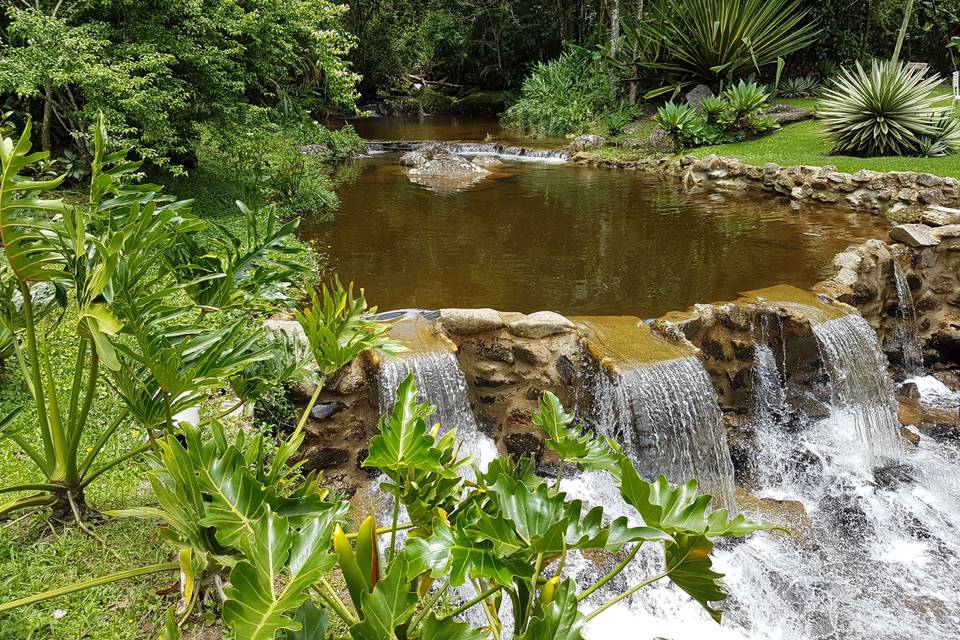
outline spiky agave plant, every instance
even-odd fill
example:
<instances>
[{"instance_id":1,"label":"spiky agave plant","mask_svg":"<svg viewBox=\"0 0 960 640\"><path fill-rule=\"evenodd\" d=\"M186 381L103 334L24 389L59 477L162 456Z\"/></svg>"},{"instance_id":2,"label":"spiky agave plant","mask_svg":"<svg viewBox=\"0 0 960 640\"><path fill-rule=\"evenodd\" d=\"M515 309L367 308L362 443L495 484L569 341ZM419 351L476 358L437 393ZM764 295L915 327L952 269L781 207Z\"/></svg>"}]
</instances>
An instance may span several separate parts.
<instances>
[{"instance_id":1,"label":"spiky agave plant","mask_svg":"<svg viewBox=\"0 0 960 640\"><path fill-rule=\"evenodd\" d=\"M941 80L937 74L924 78L924 72L896 62L881 61L876 63L868 70L858 63L852 68L843 68L833 88L825 90L820 112L824 130L833 143L833 153L861 156L918 155L922 150L922 142L925 137L932 138L938 135L942 121L948 113L948 107L936 105L937 98L931 93Z\"/></svg>"}]
</instances>

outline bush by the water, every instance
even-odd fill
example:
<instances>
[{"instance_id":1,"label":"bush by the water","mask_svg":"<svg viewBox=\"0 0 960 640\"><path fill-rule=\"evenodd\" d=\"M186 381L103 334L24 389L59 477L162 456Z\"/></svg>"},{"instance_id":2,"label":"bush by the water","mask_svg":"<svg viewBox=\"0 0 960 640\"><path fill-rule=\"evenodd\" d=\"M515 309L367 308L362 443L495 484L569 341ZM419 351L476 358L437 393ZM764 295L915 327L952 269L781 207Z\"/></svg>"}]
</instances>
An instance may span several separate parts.
<instances>
[{"instance_id":1,"label":"bush by the water","mask_svg":"<svg viewBox=\"0 0 960 640\"><path fill-rule=\"evenodd\" d=\"M935 156L948 155L960 148L960 132L950 108L934 92L940 81L939 75L925 76L925 71L894 61L877 61L867 70L859 62L852 68L843 69L832 88L825 90L820 112L825 132L833 143L833 153L858 156L916 155Z\"/></svg>"},{"instance_id":2,"label":"bush by the water","mask_svg":"<svg viewBox=\"0 0 960 640\"><path fill-rule=\"evenodd\" d=\"M752 82L741 81L726 90L720 97L708 96L700 103L699 110L695 110L685 103L675 103L671 101L659 108L656 118L658 126L669 134L677 152L690 147L741 141L767 133L779 127L778 123L763 111L769 101L769 95L765 89Z\"/></svg>"},{"instance_id":3,"label":"bush by the water","mask_svg":"<svg viewBox=\"0 0 960 640\"><path fill-rule=\"evenodd\" d=\"M527 133L538 135L562 135L585 133L615 102L615 91L601 56L577 48L569 50L556 59L546 63L539 63L523 83L520 97L517 102L507 109L504 119L505 126Z\"/></svg>"}]
</instances>

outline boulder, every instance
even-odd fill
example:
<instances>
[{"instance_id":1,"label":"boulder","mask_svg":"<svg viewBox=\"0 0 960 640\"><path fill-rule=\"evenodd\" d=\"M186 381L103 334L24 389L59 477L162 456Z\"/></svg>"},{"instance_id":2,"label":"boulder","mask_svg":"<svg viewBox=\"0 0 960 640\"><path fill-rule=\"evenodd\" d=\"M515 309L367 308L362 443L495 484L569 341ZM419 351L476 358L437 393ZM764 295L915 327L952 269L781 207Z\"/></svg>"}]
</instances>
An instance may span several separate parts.
<instances>
[{"instance_id":1,"label":"boulder","mask_svg":"<svg viewBox=\"0 0 960 640\"><path fill-rule=\"evenodd\" d=\"M430 176L487 175L487 170L459 155L442 145L436 144L408 152L401 157L400 163L411 168L410 175Z\"/></svg>"},{"instance_id":2,"label":"boulder","mask_svg":"<svg viewBox=\"0 0 960 640\"><path fill-rule=\"evenodd\" d=\"M767 109L767 114L773 117L776 122L781 125L807 120L813 118L813 111L783 104L776 104Z\"/></svg>"},{"instance_id":3,"label":"boulder","mask_svg":"<svg viewBox=\"0 0 960 640\"><path fill-rule=\"evenodd\" d=\"M319 144L308 144L301 147L300 150L301 155L310 156L328 156L332 154L332 150L327 145Z\"/></svg>"},{"instance_id":4,"label":"boulder","mask_svg":"<svg viewBox=\"0 0 960 640\"><path fill-rule=\"evenodd\" d=\"M938 227L932 229L931 234L936 240L941 241L945 239L960 237L960 224L952 224Z\"/></svg>"},{"instance_id":5,"label":"boulder","mask_svg":"<svg viewBox=\"0 0 960 640\"><path fill-rule=\"evenodd\" d=\"M670 153L674 151L674 144L668 132L659 127L655 127L651 132L648 141L650 146L658 152L665 153Z\"/></svg>"},{"instance_id":6,"label":"boulder","mask_svg":"<svg viewBox=\"0 0 960 640\"><path fill-rule=\"evenodd\" d=\"M312 410L311 415L313 419L322 421L331 418L345 408L345 404L338 402L325 402L316 404Z\"/></svg>"},{"instance_id":7,"label":"boulder","mask_svg":"<svg viewBox=\"0 0 960 640\"><path fill-rule=\"evenodd\" d=\"M698 84L685 95L685 99L688 105L693 109L697 110L704 99L714 95L713 91L707 86L703 84Z\"/></svg>"},{"instance_id":8,"label":"boulder","mask_svg":"<svg viewBox=\"0 0 960 640\"><path fill-rule=\"evenodd\" d=\"M457 334L474 334L498 330L504 326L503 319L497 311L488 308L474 309L460 309L451 308L440 310L440 322L446 331Z\"/></svg>"},{"instance_id":9,"label":"boulder","mask_svg":"<svg viewBox=\"0 0 960 640\"><path fill-rule=\"evenodd\" d=\"M568 153L572 154L596 148L605 146L607 143L606 139L601 136L590 134L584 134L576 137L568 146Z\"/></svg>"},{"instance_id":10,"label":"boulder","mask_svg":"<svg viewBox=\"0 0 960 640\"><path fill-rule=\"evenodd\" d=\"M549 311L539 311L509 323L507 328L511 334L521 337L538 339L574 330L575 326L570 320L559 314Z\"/></svg>"},{"instance_id":11,"label":"boulder","mask_svg":"<svg viewBox=\"0 0 960 640\"><path fill-rule=\"evenodd\" d=\"M539 433L529 432L515 432L507 435L504 439L504 446L510 456L516 461L526 455L531 455L538 464L544 453L544 442L543 438Z\"/></svg>"},{"instance_id":12,"label":"boulder","mask_svg":"<svg viewBox=\"0 0 960 640\"><path fill-rule=\"evenodd\" d=\"M913 248L935 246L939 244L940 240L935 237L930 226L923 224L903 224L894 227L889 234L890 238L896 242L901 242Z\"/></svg>"},{"instance_id":13,"label":"boulder","mask_svg":"<svg viewBox=\"0 0 960 640\"><path fill-rule=\"evenodd\" d=\"M960 224L960 209L955 209L937 206L929 206L923 213L921 217L922 222L933 227L939 227Z\"/></svg>"}]
</instances>

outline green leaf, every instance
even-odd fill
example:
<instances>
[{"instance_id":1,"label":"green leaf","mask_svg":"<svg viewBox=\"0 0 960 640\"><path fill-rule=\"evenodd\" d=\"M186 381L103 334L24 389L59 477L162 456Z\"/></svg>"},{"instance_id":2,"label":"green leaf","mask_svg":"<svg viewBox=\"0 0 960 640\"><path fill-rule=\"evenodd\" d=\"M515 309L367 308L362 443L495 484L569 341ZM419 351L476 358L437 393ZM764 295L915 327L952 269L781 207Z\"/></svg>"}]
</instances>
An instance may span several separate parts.
<instances>
[{"instance_id":1,"label":"green leaf","mask_svg":"<svg viewBox=\"0 0 960 640\"><path fill-rule=\"evenodd\" d=\"M585 621L583 614L579 611L575 584L569 579L564 579L556 591L553 601L543 606L541 610L531 618L526 631L519 640L583 640L581 631Z\"/></svg>"},{"instance_id":2,"label":"green leaf","mask_svg":"<svg viewBox=\"0 0 960 640\"><path fill-rule=\"evenodd\" d=\"M416 383L412 373L399 386L397 392L397 400L390 414L383 416L380 422L380 433L371 439L368 457L363 462L363 467L374 467L387 471L404 471L410 468L429 471L447 477L452 477L456 474L441 464L442 451L434 446L435 440L427 432L426 416L431 412L427 404L418 404Z\"/></svg>"},{"instance_id":3,"label":"green leaf","mask_svg":"<svg viewBox=\"0 0 960 640\"><path fill-rule=\"evenodd\" d=\"M456 621L450 618L437 618L434 614L430 614L423 622L419 632L419 640L483 640L488 637L488 632L472 628L468 624Z\"/></svg>"},{"instance_id":4,"label":"green leaf","mask_svg":"<svg viewBox=\"0 0 960 640\"><path fill-rule=\"evenodd\" d=\"M268 508L256 524L254 537L248 555L230 571L230 585L225 591L228 599L224 606L223 618L238 637L247 640L272 640L280 630L298 631L301 624L289 616L292 611L299 608L307 598L306 589L334 566L336 560L326 552L330 545L331 523L328 519L317 518L307 522L299 531L291 530L287 519L277 515Z\"/></svg>"},{"instance_id":5,"label":"green leaf","mask_svg":"<svg viewBox=\"0 0 960 640\"><path fill-rule=\"evenodd\" d=\"M713 570L710 555L714 545L710 539L703 535L676 535L676 543L667 543L664 548L666 571L673 582L702 605L714 620L719 623L722 615L720 611L712 607L710 603L724 600L727 596L720 582L723 575Z\"/></svg>"},{"instance_id":6,"label":"green leaf","mask_svg":"<svg viewBox=\"0 0 960 640\"><path fill-rule=\"evenodd\" d=\"M591 470L606 471L614 474L618 473L621 454L617 445L609 439L595 438L588 434L582 434L579 428L574 425L574 415L565 412L559 400L553 393L547 391L540 397L538 411L533 412L532 419L548 436L546 445L558 454L562 461L575 463L582 470Z\"/></svg>"},{"instance_id":7,"label":"green leaf","mask_svg":"<svg viewBox=\"0 0 960 640\"><path fill-rule=\"evenodd\" d=\"M418 600L416 593L411 584L406 556L401 552L391 563L386 575L371 592L364 594L360 610L361 620L350 628L351 636L356 640L400 640L405 637L398 634L398 628L407 624L415 610Z\"/></svg>"},{"instance_id":8,"label":"green leaf","mask_svg":"<svg viewBox=\"0 0 960 640\"><path fill-rule=\"evenodd\" d=\"M300 607L294 616L294 620L300 624L300 629L296 631L286 630L286 640L326 640L326 632L329 619L329 615L326 610L318 607L313 601L308 599Z\"/></svg>"}]
</instances>

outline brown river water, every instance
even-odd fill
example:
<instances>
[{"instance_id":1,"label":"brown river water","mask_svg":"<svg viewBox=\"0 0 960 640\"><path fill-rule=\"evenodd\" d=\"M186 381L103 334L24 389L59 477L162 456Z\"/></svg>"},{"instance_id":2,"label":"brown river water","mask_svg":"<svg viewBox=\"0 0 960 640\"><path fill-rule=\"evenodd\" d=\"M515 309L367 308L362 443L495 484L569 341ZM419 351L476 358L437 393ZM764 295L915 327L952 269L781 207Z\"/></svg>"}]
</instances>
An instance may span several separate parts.
<instances>
[{"instance_id":1,"label":"brown river water","mask_svg":"<svg viewBox=\"0 0 960 640\"><path fill-rule=\"evenodd\" d=\"M571 315L621 314L652 317L696 303L732 299L740 292L784 282L807 288L829 273L833 256L851 244L885 236L888 225L881 216L824 205L807 205L795 210L787 200L763 194L686 194L675 181L631 172L571 165L508 161L490 168L493 175L460 192L438 192L411 182L393 154L352 160L338 189L341 206L332 222L304 220L300 236L315 243L341 278L366 288L368 301L383 310L403 308L484 307L525 312L547 309ZM495 121L384 118L358 122L357 131L369 139L481 140L487 133L498 134Z\"/></svg>"}]
</instances>

